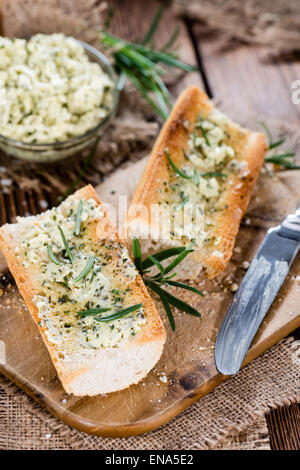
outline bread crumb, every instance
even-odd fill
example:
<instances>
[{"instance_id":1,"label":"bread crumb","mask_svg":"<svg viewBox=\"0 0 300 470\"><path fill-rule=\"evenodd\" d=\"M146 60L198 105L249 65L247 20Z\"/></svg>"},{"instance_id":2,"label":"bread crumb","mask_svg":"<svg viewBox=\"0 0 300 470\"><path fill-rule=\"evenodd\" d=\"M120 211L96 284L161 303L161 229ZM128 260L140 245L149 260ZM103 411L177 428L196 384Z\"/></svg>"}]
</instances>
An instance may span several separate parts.
<instances>
[{"instance_id":1,"label":"bread crumb","mask_svg":"<svg viewBox=\"0 0 300 470\"><path fill-rule=\"evenodd\" d=\"M41 200L40 199L39 204L42 209L47 209L48 207L48 202L45 200Z\"/></svg>"},{"instance_id":2,"label":"bread crumb","mask_svg":"<svg viewBox=\"0 0 300 470\"><path fill-rule=\"evenodd\" d=\"M244 261L242 264L242 268L246 270L247 269L249 268L250 264L248 261Z\"/></svg>"},{"instance_id":3,"label":"bread crumb","mask_svg":"<svg viewBox=\"0 0 300 470\"><path fill-rule=\"evenodd\" d=\"M238 287L239 287L237 283L234 283L230 286L230 290L233 292L237 291Z\"/></svg>"},{"instance_id":4,"label":"bread crumb","mask_svg":"<svg viewBox=\"0 0 300 470\"><path fill-rule=\"evenodd\" d=\"M166 375L163 373L159 378L160 381L164 383L167 383L168 379Z\"/></svg>"}]
</instances>

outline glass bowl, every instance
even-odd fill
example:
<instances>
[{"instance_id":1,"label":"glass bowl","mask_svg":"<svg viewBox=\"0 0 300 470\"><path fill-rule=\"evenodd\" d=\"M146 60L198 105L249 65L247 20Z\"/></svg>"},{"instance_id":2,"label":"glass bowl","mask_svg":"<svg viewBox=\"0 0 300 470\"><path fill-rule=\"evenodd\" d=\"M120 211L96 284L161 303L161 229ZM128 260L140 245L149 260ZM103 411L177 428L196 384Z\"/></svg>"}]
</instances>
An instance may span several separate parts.
<instances>
[{"instance_id":1,"label":"glass bowl","mask_svg":"<svg viewBox=\"0 0 300 470\"><path fill-rule=\"evenodd\" d=\"M20 159L33 162L53 162L63 159L79 152L92 144L96 137L103 135L104 130L116 114L119 98L119 92L117 86L117 77L109 61L100 51L81 41L75 40L81 44L89 58L90 61L98 63L111 79L115 85L112 91L112 104L110 112L105 118L101 120L97 126L90 129L86 133L61 142L45 143L31 143L15 140L4 136L0 134L0 147L6 154L11 155Z\"/></svg>"}]
</instances>

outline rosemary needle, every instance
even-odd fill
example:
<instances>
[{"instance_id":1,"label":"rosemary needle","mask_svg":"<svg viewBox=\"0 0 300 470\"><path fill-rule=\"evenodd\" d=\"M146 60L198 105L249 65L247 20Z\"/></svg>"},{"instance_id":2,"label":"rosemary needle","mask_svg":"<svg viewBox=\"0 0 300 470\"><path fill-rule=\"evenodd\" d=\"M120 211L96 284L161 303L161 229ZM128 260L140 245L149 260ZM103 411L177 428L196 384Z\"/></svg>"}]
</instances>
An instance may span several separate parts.
<instances>
[{"instance_id":1,"label":"rosemary needle","mask_svg":"<svg viewBox=\"0 0 300 470\"><path fill-rule=\"evenodd\" d=\"M169 151L167 147L165 150L167 157L168 160L171 166L177 174L186 179L190 179L193 177L187 175L179 169L177 167L172 160Z\"/></svg>"},{"instance_id":2,"label":"rosemary needle","mask_svg":"<svg viewBox=\"0 0 300 470\"><path fill-rule=\"evenodd\" d=\"M83 317L96 315L97 314L106 312L111 310L111 308L93 308L95 309L90 309L83 311L79 311L78 314L79 315Z\"/></svg>"},{"instance_id":3,"label":"rosemary needle","mask_svg":"<svg viewBox=\"0 0 300 470\"><path fill-rule=\"evenodd\" d=\"M75 234L77 237L80 233L81 221L81 217L83 206L83 202L84 201L80 200L78 206L76 215L75 226Z\"/></svg>"},{"instance_id":4,"label":"rosemary needle","mask_svg":"<svg viewBox=\"0 0 300 470\"><path fill-rule=\"evenodd\" d=\"M105 317L97 317L94 319L100 322L107 322L115 320L120 318L126 315L139 309L144 305L142 304L137 304L130 307L120 310L115 313Z\"/></svg>"},{"instance_id":5,"label":"rosemary needle","mask_svg":"<svg viewBox=\"0 0 300 470\"><path fill-rule=\"evenodd\" d=\"M64 245L65 249L72 264L73 264L74 260L73 256L70 249L67 241L63 231L59 225L58 227L59 231Z\"/></svg>"},{"instance_id":6,"label":"rosemary needle","mask_svg":"<svg viewBox=\"0 0 300 470\"><path fill-rule=\"evenodd\" d=\"M74 281L74 282L78 282L82 279L89 273L93 266L95 262L95 255L92 255L88 261L85 267L82 271Z\"/></svg>"},{"instance_id":7,"label":"rosemary needle","mask_svg":"<svg viewBox=\"0 0 300 470\"><path fill-rule=\"evenodd\" d=\"M62 264L60 262L54 254L50 246L51 245L47 245L47 249L48 255L51 261L57 265L58 265Z\"/></svg>"}]
</instances>

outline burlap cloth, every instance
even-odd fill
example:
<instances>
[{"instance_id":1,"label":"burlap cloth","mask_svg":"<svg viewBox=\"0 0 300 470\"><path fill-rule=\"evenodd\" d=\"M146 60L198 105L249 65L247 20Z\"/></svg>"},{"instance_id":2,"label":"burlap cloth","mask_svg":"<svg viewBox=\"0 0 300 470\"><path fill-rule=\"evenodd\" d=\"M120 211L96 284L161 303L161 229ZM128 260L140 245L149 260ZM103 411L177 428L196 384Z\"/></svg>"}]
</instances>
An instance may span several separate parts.
<instances>
[{"instance_id":1,"label":"burlap cloth","mask_svg":"<svg viewBox=\"0 0 300 470\"><path fill-rule=\"evenodd\" d=\"M210 31L218 31L223 34L223 38L228 45L230 39L238 40L252 44L266 45L272 48L274 52L286 52L299 50L300 46L300 4L298 0L249 0L245 1L235 0L173 0L173 6L176 13L189 18L194 21L196 20L201 21L203 34L207 34Z\"/></svg>"},{"instance_id":2,"label":"burlap cloth","mask_svg":"<svg viewBox=\"0 0 300 470\"><path fill-rule=\"evenodd\" d=\"M7 449L166 449L269 449L268 435L264 414L272 407L290 403L300 398L299 366L300 362L300 342L289 337L265 353L250 364L236 376L230 379L169 423L157 430L145 435L123 439L102 438L81 433L65 425L41 408L6 379L0 375L0 449Z\"/></svg>"}]
</instances>

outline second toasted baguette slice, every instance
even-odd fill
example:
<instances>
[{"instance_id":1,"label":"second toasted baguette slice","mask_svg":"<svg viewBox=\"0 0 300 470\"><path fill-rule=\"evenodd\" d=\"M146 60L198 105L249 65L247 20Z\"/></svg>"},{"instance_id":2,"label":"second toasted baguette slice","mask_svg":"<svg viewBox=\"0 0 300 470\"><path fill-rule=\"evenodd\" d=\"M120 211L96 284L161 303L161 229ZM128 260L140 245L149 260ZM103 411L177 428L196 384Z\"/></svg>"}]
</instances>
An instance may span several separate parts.
<instances>
[{"instance_id":1,"label":"second toasted baguette slice","mask_svg":"<svg viewBox=\"0 0 300 470\"><path fill-rule=\"evenodd\" d=\"M31 315L41 334L65 391L78 396L105 393L120 390L140 381L153 367L161 355L166 337L165 331L157 311L127 251L107 217L93 188L87 186L68 198L59 206L37 216L20 218L16 224L6 224L0 228L0 246ZM106 318L128 308L132 310L123 316L107 321Z\"/></svg>"},{"instance_id":2,"label":"second toasted baguette slice","mask_svg":"<svg viewBox=\"0 0 300 470\"><path fill-rule=\"evenodd\" d=\"M223 271L232 254L233 248L241 219L247 208L253 188L262 166L267 145L263 134L249 131L235 123L215 108L204 92L195 85L185 90L176 103L155 144L130 205L123 229L123 237L127 238L129 247L134 236L140 239L143 254L147 255L169 247L193 244L195 249L176 269L178 279L195 279L201 270L211 279Z\"/></svg>"}]
</instances>

